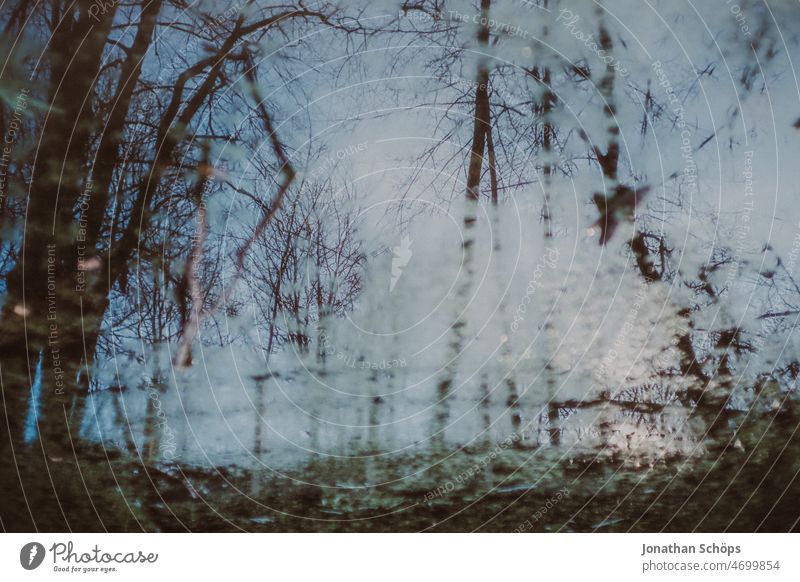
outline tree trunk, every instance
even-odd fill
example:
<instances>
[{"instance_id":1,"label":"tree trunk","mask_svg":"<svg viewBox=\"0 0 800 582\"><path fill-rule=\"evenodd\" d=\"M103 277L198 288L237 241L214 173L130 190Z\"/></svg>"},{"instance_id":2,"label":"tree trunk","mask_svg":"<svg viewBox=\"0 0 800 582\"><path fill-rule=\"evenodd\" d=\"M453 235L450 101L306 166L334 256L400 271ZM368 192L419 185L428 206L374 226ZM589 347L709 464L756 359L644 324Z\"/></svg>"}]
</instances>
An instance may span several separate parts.
<instances>
[{"instance_id":1,"label":"tree trunk","mask_svg":"<svg viewBox=\"0 0 800 582\"><path fill-rule=\"evenodd\" d=\"M480 196L480 185L487 131L490 127L488 90L489 72L488 64L482 59L477 70L475 97L473 131L467 175L464 216L463 260L462 280L456 291L455 306L456 318L451 327L448 362L437 384L436 405L434 416L434 446L442 446L444 442L444 433L449 416L449 406L448 397L455 378L459 359L463 348L464 309L468 303L474 277L473 261L476 215L476 209ZM477 37L480 47L488 46L489 32L488 24L489 18L490 0L481 0L481 15L483 24L479 30Z\"/></svg>"},{"instance_id":2,"label":"tree trunk","mask_svg":"<svg viewBox=\"0 0 800 582\"><path fill-rule=\"evenodd\" d=\"M65 422L65 407L70 404L83 354L83 327L81 299L76 290L79 272L73 252L76 242L75 208L84 190L86 155L92 133L96 128L93 100L94 84L103 61L103 49L106 45L117 5L113 6L98 20L88 14L91 2L84 0L75 5L71 3L55 26L47 52L50 82L47 117L42 128L41 146L37 152L29 190L20 257L8 276L6 297L1 316L3 328L0 347L2 367L14 367L12 360L36 361L43 352L40 427L43 445L56 456L62 456L69 444L69 427ZM8 390L19 390L20 386L8 386ZM6 409L11 415L22 412Z\"/></svg>"}]
</instances>

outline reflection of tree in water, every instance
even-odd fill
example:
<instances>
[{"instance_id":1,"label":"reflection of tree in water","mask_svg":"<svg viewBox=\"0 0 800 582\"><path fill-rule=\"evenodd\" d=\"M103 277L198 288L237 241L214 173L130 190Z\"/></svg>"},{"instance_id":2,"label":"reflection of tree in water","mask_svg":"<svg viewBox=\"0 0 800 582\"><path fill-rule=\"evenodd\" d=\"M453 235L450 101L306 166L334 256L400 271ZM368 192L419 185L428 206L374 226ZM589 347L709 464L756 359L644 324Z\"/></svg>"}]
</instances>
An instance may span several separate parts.
<instances>
[{"instance_id":1,"label":"reflection of tree in water","mask_svg":"<svg viewBox=\"0 0 800 582\"><path fill-rule=\"evenodd\" d=\"M666 1L646 7L615 0L589 7L551 0L522 8L516 2L481 0L482 25L446 17L441 2L406 3L385 18L368 18L382 5L280 5L256 0L248 10L185 9L170 2L115 4L98 20L83 3L15 1L0 17L8 59L0 81L0 129L13 142L2 158L0 365L4 411L2 520L5 527L94 528L111 519L119 529L200 527L209 514L192 503L214 498L241 527L307 527L251 513L241 491L292 512L333 516L390 511L459 474L513 435L513 443L453 493L380 522L412 530L445 518L465 499L481 500L452 527L478 527L522 491L536 505L569 480L577 493L560 502L547 525L588 531L599 524L690 527L692 516L712 515L705 527L790 528L797 517L775 518L793 487L798 353L792 331L799 316L795 232L784 218L796 210L778 180L795 151L797 113L777 108L796 101L788 75L797 40L779 33L798 17L787 6L741 2L741 15L690 18ZM650 489L689 514L669 517L647 501ZM497 528L514 529L524 518L513 509ZM659 22L681 21L680 45Z\"/></svg>"}]
</instances>

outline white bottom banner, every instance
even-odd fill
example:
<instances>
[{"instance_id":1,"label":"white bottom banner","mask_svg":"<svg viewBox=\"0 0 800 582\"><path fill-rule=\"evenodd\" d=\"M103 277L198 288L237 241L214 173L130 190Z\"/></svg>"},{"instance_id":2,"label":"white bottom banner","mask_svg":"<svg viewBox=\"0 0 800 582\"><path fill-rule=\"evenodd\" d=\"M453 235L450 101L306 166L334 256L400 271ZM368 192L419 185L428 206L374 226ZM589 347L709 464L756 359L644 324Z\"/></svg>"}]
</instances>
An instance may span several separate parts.
<instances>
[{"instance_id":1,"label":"white bottom banner","mask_svg":"<svg viewBox=\"0 0 800 582\"><path fill-rule=\"evenodd\" d=\"M94 579L120 581L195 576L201 580L238 579L246 575L259 575L268 580L318 580L334 582L433 580L439 577L458 580L539 579L543 576L621 580L674 579L685 576L691 580L799 580L798 538L790 534L471 534L343 534L3 534L0 538L0 580Z\"/></svg>"}]
</instances>

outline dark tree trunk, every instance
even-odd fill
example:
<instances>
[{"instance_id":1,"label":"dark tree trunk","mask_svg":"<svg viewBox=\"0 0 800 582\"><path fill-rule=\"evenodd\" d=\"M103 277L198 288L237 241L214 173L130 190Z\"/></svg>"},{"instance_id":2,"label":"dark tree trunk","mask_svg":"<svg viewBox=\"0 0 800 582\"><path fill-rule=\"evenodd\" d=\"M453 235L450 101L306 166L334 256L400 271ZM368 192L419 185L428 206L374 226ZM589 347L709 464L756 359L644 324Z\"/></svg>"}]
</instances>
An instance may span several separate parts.
<instances>
[{"instance_id":1,"label":"dark tree trunk","mask_svg":"<svg viewBox=\"0 0 800 582\"><path fill-rule=\"evenodd\" d=\"M83 353L83 327L81 301L76 289L78 271L74 253L77 230L75 207L85 187L86 156L92 134L96 129L93 93L117 4L98 19L89 14L90 1L67 3L61 19L57 19L48 48L49 80L48 111L42 127L41 145L36 154L28 196L21 250L18 262L8 275L6 297L1 316L3 333L0 337L0 363L5 368L19 367L18 362L24 362L29 371L42 352L42 395L39 421L43 446L59 457L69 444L69 430L65 423L64 408L70 403ZM31 382L15 384L5 386L5 391L27 393L8 400L5 411L12 416L25 415L25 409L17 410L15 403L24 402ZM15 425L13 439L21 438Z\"/></svg>"}]
</instances>

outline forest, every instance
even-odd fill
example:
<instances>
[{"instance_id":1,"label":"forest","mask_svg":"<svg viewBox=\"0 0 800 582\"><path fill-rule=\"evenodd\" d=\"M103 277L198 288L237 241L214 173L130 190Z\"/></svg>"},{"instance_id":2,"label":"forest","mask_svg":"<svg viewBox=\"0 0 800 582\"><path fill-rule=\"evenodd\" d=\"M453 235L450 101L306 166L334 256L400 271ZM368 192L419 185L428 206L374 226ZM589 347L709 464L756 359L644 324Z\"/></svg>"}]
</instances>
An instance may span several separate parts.
<instances>
[{"instance_id":1,"label":"forest","mask_svg":"<svg viewBox=\"0 0 800 582\"><path fill-rule=\"evenodd\" d=\"M791 0L638 1L580 0L4 0L0 5L0 461L0 527L4 531L477 531L522 532L797 531L800 460L800 340L793 333L800 319L800 80L800 7Z\"/></svg>"}]
</instances>

